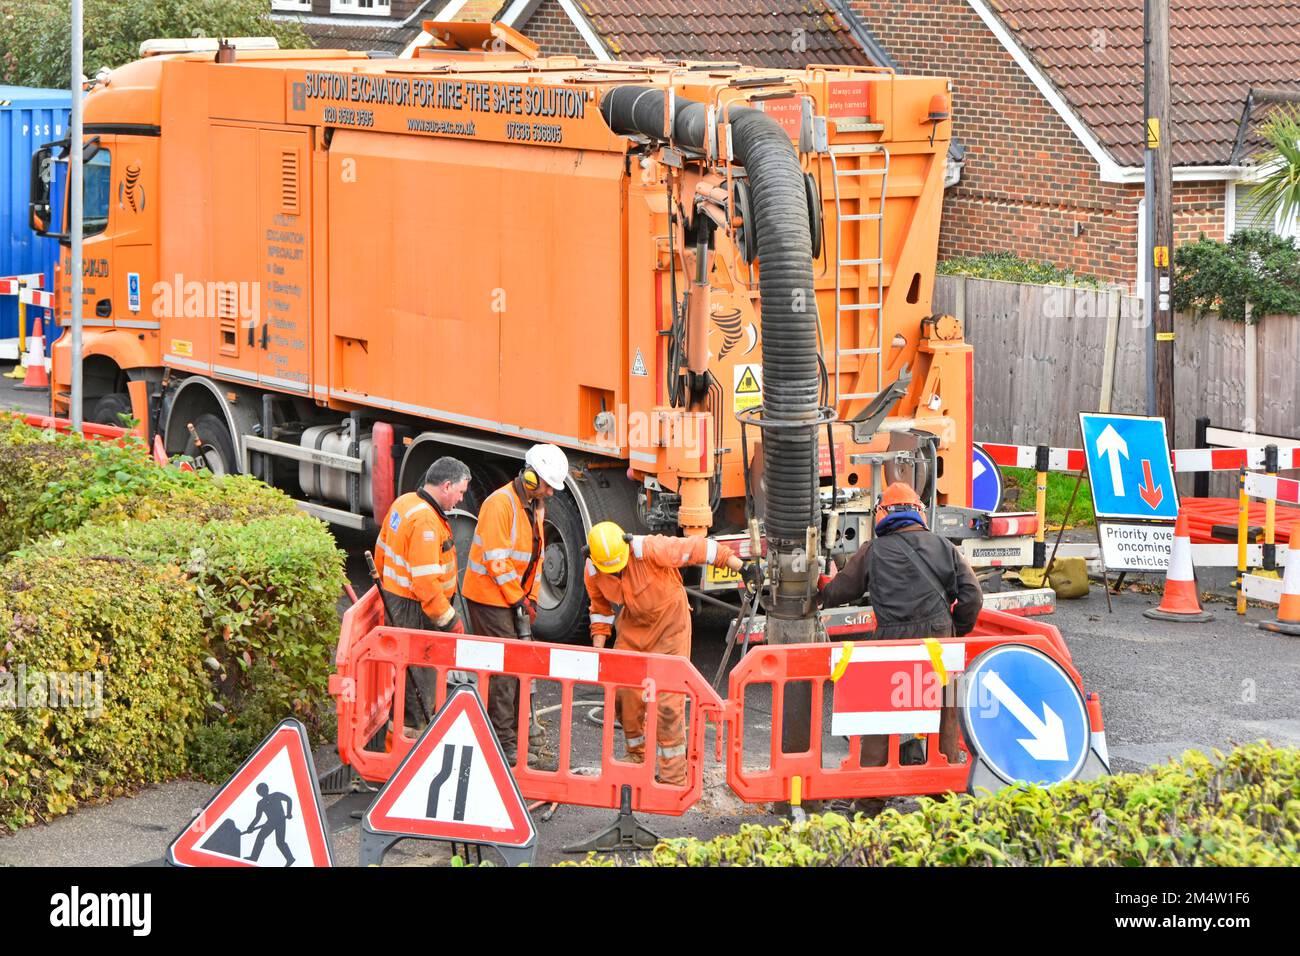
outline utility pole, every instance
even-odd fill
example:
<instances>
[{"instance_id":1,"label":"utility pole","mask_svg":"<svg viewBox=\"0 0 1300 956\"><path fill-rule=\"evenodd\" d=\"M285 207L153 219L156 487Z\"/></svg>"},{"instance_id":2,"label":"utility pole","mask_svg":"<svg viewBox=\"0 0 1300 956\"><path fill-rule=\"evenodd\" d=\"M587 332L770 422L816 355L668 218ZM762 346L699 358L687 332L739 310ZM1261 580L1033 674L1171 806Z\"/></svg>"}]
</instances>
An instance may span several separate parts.
<instances>
[{"instance_id":1,"label":"utility pole","mask_svg":"<svg viewBox=\"0 0 1300 956\"><path fill-rule=\"evenodd\" d=\"M1164 417L1172 436L1174 427L1174 335L1172 301L1173 214L1172 209L1172 142L1169 119L1171 110L1169 36L1169 0L1144 0L1144 12L1145 188L1146 234L1145 265L1148 281L1144 296L1144 311L1149 322L1148 359L1148 413Z\"/></svg>"},{"instance_id":2,"label":"utility pole","mask_svg":"<svg viewBox=\"0 0 1300 956\"><path fill-rule=\"evenodd\" d=\"M70 242L71 298L71 390L69 412L73 430L81 434L83 422L82 334L83 330L83 223L84 219L82 75L83 71L83 0L71 0L71 117L69 138Z\"/></svg>"}]
</instances>

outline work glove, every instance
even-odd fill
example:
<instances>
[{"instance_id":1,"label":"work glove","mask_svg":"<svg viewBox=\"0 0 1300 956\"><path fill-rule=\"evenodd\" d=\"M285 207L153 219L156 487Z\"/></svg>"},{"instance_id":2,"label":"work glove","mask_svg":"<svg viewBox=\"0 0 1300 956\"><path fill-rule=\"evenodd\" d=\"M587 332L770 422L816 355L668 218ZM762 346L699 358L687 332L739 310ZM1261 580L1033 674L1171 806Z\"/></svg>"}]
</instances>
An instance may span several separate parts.
<instances>
[{"instance_id":1,"label":"work glove","mask_svg":"<svg viewBox=\"0 0 1300 956\"><path fill-rule=\"evenodd\" d=\"M465 634L466 630L463 618L458 614L456 614L446 629L446 633Z\"/></svg>"},{"instance_id":2,"label":"work glove","mask_svg":"<svg viewBox=\"0 0 1300 956\"><path fill-rule=\"evenodd\" d=\"M538 611L535 603L532 599L525 597L511 607L517 613L521 608L528 617L530 630L535 623Z\"/></svg>"},{"instance_id":3,"label":"work glove","mask_svg":"<svg viewBox=\"0 0 1300 956\"><path fill-rule=\"evenodd\" d=\"M838 568L833 560L828 560L826 573L819 576L817 584L819 590L823 589L838 575Z\"/></svg>"},{"instance_id":4,"label":"work glove","mask_svg":"<svg viewBox=\"0 0 1300 956\"><path fill-rule=\"evenodd\" d=\"M757 595L763 586L764 576L763 569L758 561L747 561L742 566L740 573L746 589L753 595Z\"/></svg>"}]
</instances>

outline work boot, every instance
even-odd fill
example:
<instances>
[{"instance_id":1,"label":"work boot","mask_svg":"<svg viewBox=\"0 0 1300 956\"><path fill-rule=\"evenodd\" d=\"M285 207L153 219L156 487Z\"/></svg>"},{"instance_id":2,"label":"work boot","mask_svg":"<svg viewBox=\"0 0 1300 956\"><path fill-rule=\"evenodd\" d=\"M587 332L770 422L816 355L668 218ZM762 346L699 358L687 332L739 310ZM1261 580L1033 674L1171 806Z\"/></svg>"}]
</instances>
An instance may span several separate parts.
<instances>
[{"instance_id":1,"label":"work boot","mask_svg":"<svg viewBox=\"0 0 1300 956\"><path fill-rule=\"evenodd\" d=\"M530 748L527 764L530 769L552 772L556 771L558 767L558 758L545 746L536 749Z\"/></svg>"}]
</instances>

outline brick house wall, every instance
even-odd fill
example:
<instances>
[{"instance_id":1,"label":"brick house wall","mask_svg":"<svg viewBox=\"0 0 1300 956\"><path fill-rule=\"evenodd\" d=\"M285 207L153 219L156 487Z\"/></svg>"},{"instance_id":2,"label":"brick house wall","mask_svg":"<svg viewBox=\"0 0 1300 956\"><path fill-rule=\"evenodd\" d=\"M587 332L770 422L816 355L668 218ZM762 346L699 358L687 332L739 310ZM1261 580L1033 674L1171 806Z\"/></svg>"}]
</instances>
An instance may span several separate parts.
<instances>
[{"instance_id":1,"label":"brick house wall","mask_svg":"<svg viewBox=\"0 0 1300 956\"><path fill-rule=\"evenodd\" d=\"M555 0L545 0L525 22L516 25L517 30L540 46L542 55L573 55L584 58L592 58L592 51L567 15Z\"/></svg>"},{"instance_id":2,"label":"brick house wall","mask_svg":"<svg viewBox=\"0 0 1300 956\"><path fill-rule=\"evenodd\" d=\"M1095 160L965 0L853 0L852 8L907 73L948 76L953 82L954 134L967 149L961 182L946 192L940 247L941 258L1003 250L1128 285L1136 283L1137 212L1142 186L1100 183ZM1202 231L1215 238L1223 238L1224 186L1221 182L1175 184L1175 241L1193 239Z\"/></svg>"}]
</instances>

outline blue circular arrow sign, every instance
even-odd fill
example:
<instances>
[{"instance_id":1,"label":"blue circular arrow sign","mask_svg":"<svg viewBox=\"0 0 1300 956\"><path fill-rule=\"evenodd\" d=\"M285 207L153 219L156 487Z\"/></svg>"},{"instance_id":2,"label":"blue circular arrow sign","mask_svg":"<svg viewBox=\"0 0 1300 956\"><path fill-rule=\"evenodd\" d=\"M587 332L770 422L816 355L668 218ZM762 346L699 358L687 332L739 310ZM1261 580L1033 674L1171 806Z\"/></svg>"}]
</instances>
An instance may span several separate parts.
<instances>
[{"instance_id":1,"label":"blue circular arrow sign","mask_svg":"<svg viewBox=\"0 0 1300 956\"><path fill-rule=\"evenodd\" d=\"M1090 725L1083 695L1067 672L1047 655L1024 645L1000 645L981 654L959 679L958 702L962 727L968 747L1005 783L1027 782L1050 785L1074 778L1084 766L1090 746Z\"/></svg>"},{"instance_id":2,"label":"blue circular arrow sign","mask_svg":"<svg viewBox=\"0 0 1300 956\"><path fill-rule=\"evenodd\" d=\"M972 445L972 494L971 507L977 511L994 512L1000 508L1003 494L1003 486L1002 477L997 465L984 449L978 445Z\"/></svg>"}]
</instances>

